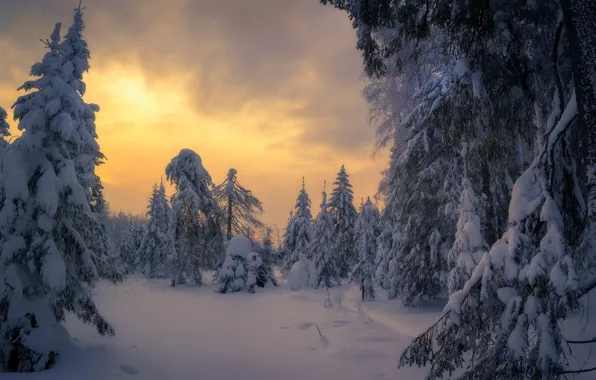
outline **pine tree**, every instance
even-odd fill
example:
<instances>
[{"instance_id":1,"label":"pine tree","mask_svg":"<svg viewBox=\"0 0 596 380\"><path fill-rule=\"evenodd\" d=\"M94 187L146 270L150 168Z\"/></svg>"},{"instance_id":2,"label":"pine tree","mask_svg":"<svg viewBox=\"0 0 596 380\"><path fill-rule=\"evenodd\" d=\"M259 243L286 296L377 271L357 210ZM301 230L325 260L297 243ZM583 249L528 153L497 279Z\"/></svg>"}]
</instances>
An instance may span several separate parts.
<instances>
[{"instance_id":1,"label":"pine tree","mask_svg":"<svg viewBox=\"0 0 596 380\"><path fill-rule=\"evenodd\" d=\"M0 161L2 155L8 144L6 140L7 137L10 136L9 128L10 128L9 124L6 122L7 114L5 110L1 107L0 108Z\"/></svg>"},{"instance_id":2,"label":"pine tree","mask_svg":"<svg viewBox=\"0 0 596 380\"><path fill-rule=\"evenodd\" d=\"M318 277L316 284L318 288L322 283L326 287L330 287L334 284L340 284L340 274L337 262L337 257L334 253L333 248L333 235L334 227L333 220L328 211L327 195L324 189L322 196L321 208L316 220L313 224L313 231L311 245L310 244L312 260L317 270Z\"/></svg>"},{"instance_id":3,"label":"pine tree","mask_svg":"<svg viewBox=\"0 0 596 380\"><path fill-rule=\"evenodd\" d=\"M488 251L488 246L482 236L480 219L476 212L479 206L479 201L475 194L470 181L467 177L464 177L462 184L463 191L460 197L460 202L458 211L459 217L457 224L457 231L455 237L455 241L449 253L449 261L451 269L448 282L449 293L450 295L461 289L473 272L484 253Z\"/></svg>"},{"instance_id":4,"label":"pine tree","mask_svg":"<svg viewBox=\"0 0 596 380\"><path fill-rule=\"evenodd\" d=\"M222 210L223 223L226 227L226 236L229 241L235 235L246 235L249 230L260 230L264 228L263 223L258 219L257 215L262 214L263 210L261 201L253 195L251 191L246 189L238 182L236 169L229 169L227 179L221 184L216 187L213 192L215 198Z\"/></svg>"},{"instance_id":5,"label":"pine tree","mask_svg":"<svg viewBox=\"0 0 596 380\"><path fill-rule=\"evenodd\" d=\"M284 275L288 274L293 264L299 260L300 252L308 257L309 253L309 247L311 239L311 224L312 218L310 210L311 202L306 191L303 178L302 186L295 205L295 212L288 227L287 249L282 268Z\"/></svg>"},{"instance_id":6,"label":"pine tree","mask_svg":"<svg viewBox=\"0 0 596 380\"><path fill-rule=\"evenodd\" d=\"M139 249L141 248L142 239L145 233L146 223L139 221L131 221L131 222L125 231L120 245L115 258L119 271L125 274L131 274L136 273L140 265Z\"/></svg>"},{"instance_id":7,"label":"pine tree","mask_svg":"<svg viewBox=\"0 0 596 380\"><path fill-rule=\"evenodd\" d=\"M86 190L78 180L76 164L84 144L76 128L86 109L80 93L67 82L71 74L68 69L68 58L62 54L60 43L60 24L58 23L46 44L50 48L41 61L32 66L31 75L38 77L23 84L19 89L31 92L18 98L13 107L15 117L19 122L18 127L23 133L4 153L0 177L0 335L0 370L22 372L43 370L52 366L58 353L60 336L65 333L58 323L65 321L65 312L70 311L85 323L93 324L101 335L114 335L114 330L99 313L91 297L90 289L98 279L97 260L96 254L82 237L91 212Z\"/></svg>"},{"instance_id":8,"label":"pine tree","mask_svg":"<svg viewBox=\"0 0 596 380\"><path fill-rule=\"evenodd\" d=\"M353 193L352 186L349 181L349 177L343 164L334 183L329 203L329 209L334 221L334 232L335 246L334 250L338 257L338 263L341 277L347 277L358 259L355 250L354 225L357 217L357 212L353 203Z\"/></svg>"},{"instance_id":9,"label":"pine tree","mask_svg":"<svg viewBox=\"0 0 596 380\"><path fill-rule=\"evenodd\" d=\"M350 282L355 283L360 285L362 293L362 300L370 301L375 299L374 285L375 271L375 257L377 253L377 240L381 232L380 227L380 214L378 208L368 198L366 203L364 203L356 221L355 230L357 251L359 255L359 261L350 274Z\"/></svg>"},{"instance_id":10,"label":"pine tree","mask_svg":"<svg viewBox=\"0 0 596 380\"><path fill-rule=\"evenodd\" d=\"M170 266L172 271L172 286L186 282L187 277L191 279L198 285L202 284L201 269L213 269L221 259L223 251L223 238L219 222L221 218L220 210L210 190L213 185L210 175L203 166L200 156L192 150L183 149L177 156L173 158L166 168L166 175L169 181L176 186L176 191L171 200L171 215L172 221L170 225L175 248L172 253Z\"/></svg>"},{"instance_id":11,"label":"pine tree","mask_svg":"<svg viewBox=\"0 0 596 380\"><path fill-rule=\"evenodd\" d=\"M139 268L143 274L149 278L164 278L168 276L167 266L167 259L173 248L173 244L169 232L170 209L168 204L164 185L162 180L159 186L154 185L147 212L148 219L137 255L140 261Z\"/></svg>"}]
</instances>

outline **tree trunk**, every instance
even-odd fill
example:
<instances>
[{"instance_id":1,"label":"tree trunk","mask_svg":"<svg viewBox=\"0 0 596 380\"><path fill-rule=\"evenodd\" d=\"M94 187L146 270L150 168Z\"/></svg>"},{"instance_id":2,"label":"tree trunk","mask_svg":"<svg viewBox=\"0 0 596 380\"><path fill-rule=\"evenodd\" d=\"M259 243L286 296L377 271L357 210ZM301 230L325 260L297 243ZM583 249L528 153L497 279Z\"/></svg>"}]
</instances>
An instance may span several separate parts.
<instances>
[{"instance_id":1,"label":"tree trunk","mask_svg":"<svg viewBox=\"0 0 596 380\"><path fill-rule=\"evenodd\" d=\"M561 0L561 7L565 24L566 37L570 47L573 73L579 117L573 133L573 137L575 148L575 159L578 165L577 176L582 192L586 198L589 235L594 236L592 232L596 232L596 93L596 28L596 5L593 0Z\"/></svg>"},{"instance_id":2,"label":"tree trunk","mask_svg":"<svg viewBox=\"0 0 596 380\"><path fill-rule=\"evenodd\" d=\"M227 239L230 240L232 239L232 201L231 197L228 197L227 217Z\"/></svg>"}]
</instances>

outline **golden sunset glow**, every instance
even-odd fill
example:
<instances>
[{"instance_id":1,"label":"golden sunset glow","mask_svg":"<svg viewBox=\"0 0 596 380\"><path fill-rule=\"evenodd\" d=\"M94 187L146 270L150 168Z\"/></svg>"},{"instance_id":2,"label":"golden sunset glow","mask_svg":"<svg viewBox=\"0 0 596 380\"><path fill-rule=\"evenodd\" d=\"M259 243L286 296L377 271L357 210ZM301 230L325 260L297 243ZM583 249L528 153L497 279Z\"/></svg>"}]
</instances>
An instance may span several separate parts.
<instances>
[{"instance_id":1,"label":"golden sunset glow","mask_svg":"<svg viewBox=\"0 0 596 380\"><path fill-rule=\"evenodd\" d=\"M316 1L301 2L257 0L251 6L211 0L162 2L157 0L145 1L88 0L85 11L85 36L92 54L91 69L84 79L87 85L86 101L100 105L97 121L100 146L108 161L98 170L105 187L105 196L112 210L144 212L151 185L160 179L169 160L183 148L193 149L199 154L215 183L221 183L230 167L238 169L239 180L264 202L266 223L283 228L304 176L313 205L312 212L316 216L324 180L328 181L328 191L340 166L345 164L354 186L356 199L374 194L387 159L385 154L373 160L374 131L367 125L367 107L360 95L362 87L360 58L349 22L342 14L328 9L323 12ZM7 12L0 15L0 105L11 114L10 107L19 94L16 89L28 76L28 70L46 51L38 39L48 37L55 22L63 22L63 35L71 22L72 1L54 0L7 5ZM14 19L32 18L26 23L17 23Z\"/></svg>"}]
</instances>

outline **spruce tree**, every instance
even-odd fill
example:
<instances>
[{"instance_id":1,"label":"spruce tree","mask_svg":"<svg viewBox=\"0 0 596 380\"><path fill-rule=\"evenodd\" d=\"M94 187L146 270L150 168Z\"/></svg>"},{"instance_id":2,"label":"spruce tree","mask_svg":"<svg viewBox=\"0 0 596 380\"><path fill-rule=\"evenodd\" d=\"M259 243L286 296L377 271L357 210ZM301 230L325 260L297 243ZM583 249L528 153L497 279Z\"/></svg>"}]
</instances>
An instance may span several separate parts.
<instances>
[{"instance_id":1,"label":"spruce tree","mask_svg":"<svg viewBox=\"0 0 596 380\"><path fill-rule=\"evenodd\" d=\"M488 246L482 236L481 221L476 211L479 206L479 200L475 194L470 181L466 176L462 181L462 186L463 190L460 199L458 211L459 218L457 224L457 230L454 243L449 253L448 259L451 269L448 282L448 289L450 295L461 289L476 267L484 253L488 251Z\"/></svg>"},{"instance_id":2,"label":"spruce tree","mask_svg":"<svg viewBox=\"0 0 596 380\"><path fill-rule=\"evenodd\" d=\"M121 282L122 276L116 268L114 259L110 254L109 239L107 225L107 209L103 194L103 186L100 178L95 172L96 167L104 163L105 157L101 151L97 140L98 136L95 123L95 113L99 111L99 105L83 103L83 112L79 120L74 121L74 127L81 141L80 152L75 163L78 178L87 193L87 198L92 212L89 220L82 226L83 236L90 248L95 252L96 264L99 276L114 282ZM74 20L60 44L60 51L64 58L63 68L64 72L64 80L83 97L86 91L86 85L83 79L83 74L89 70L90 53L87 43L83 37L84 24L82 10L80 6L74 10Z\"/></svg>"},{"instance_id":3,"label":"spruce tree","mask_svg":"<svg viewBox=\"0 0 596 380\"><path fill-rule=\"evenodd\" d=\"M169 233L169 229L170 211L166 196L165 188L162 180L159 186L155 184L149 201L147 214L148 219L137 255L140 261L139 268L142 273L149 278L165 278L169 275L166 267L168 256L173 248L173 243Z\"/></svg>"},{"instance_id":4,"label":"spruce tree","mask_svg":"<svg viewBox=\"0 0 596 380\"><path fill-rule=\"evenodd\" d=\"M141 247L142 239L145 233L146 226L146 222L142 221L132 221L126 229L123 235L122 240L115 257L119 271L124 274L135 274L139 268L140 264L139 250Z\"/></svg>"},{"instance_id":5,"label":"spruce tree","mask_svg":"<svg viewBox=\"0 0 596 380\"><path fill-rule=\"evenodd\" d=\"M260 230L264 228L264 224L258 219L258 215L263 214L263 209L261 201L253 195L251 191L243 187L237 180L237 169L230 168L225 181L214 189L213 195L222 210L222 223L226 229L226 236L229 241L235 235L247 235L249 230L256 231Z\"/></svg>"},{"instance_id":6,"label":"spruce tree","mask_svg":"<svg viewBox=\"0 0 596 380\"><path fill-rule=\"evenodd\" d=\"M364 203L358 216L355 227L356 244L359 260L350 275L350 282L358 284L361 288L362 296L362 300L370 301L375 299L374 283L375 285L375 257L377 253L377 240L380 234L380 214L378 208L368 198L366 203Z\"/></svg>"},{"instance_id":7,"label":"spruce tree","mask_svg":"<svg viewBox=\"0 0 596 380\"><path fill-rule=\"evenodd\" d=\"M50 368L56 360L63 330L59 324L64 321L66 312L71 312L85 323L93 324L101 335L114 335L114 330L99 313L91 297L91 289L98 279L97 257L84 238L91 211L85 187L80 183L76 166L84 143L77 129L86 111L81 92L70 84L69 58L63 54L60 44L60 24L58 23L46 44L49 49L41 61L32 66L31 75L39 78L25 82L19 89L31 92L18 98L13 107L22 135L9 146L3 157L0 175L0 321L0 370L26 372Z\"/></svg>"},{"instance_id":8,"label":"spruce tree","mask_svg":"<svg viewBox=\"0 0 596 380\"><path fill-rule=\"evenodd\" d=\"M222 260L223 252L223 237L220 226L221 214L219 207L210 190L213 185L210 175L203 166L200 156L192 150L183 149L171 161L166 168L166 175L168 179L177 189L172 197L171 204L172 209L170 226L175 248L170 258L170 263L172 286L186 282L187 278L192 279L197 286L202 284L201 269L212 269Z\"/></svg>"},{"instance_id":9,"label":"spruce tree","mask_svg":"<svg viewBox=\"0 0 596 380\"><path fill-rule=\"evenodd\" d=\"M6 138L10 136L9 128L10 128L9 124L6 122L7 114L5 110L1 107L0 108L0 161L4 150L8 144L6 140Z\"/></svg>"},{"instance_id":10,"label":"spruce tree","mask_svg":"<svg viewBox=\"0 0 596 380\"><path fill-rule=\"evenodd\" d=\"M275 286L277 286L277 280L274 275L275 260L271 237L271 228L267 228L265 232L261 246L258 253L261 255L262 264L259 268L257 286L263 287L267 282L271 282Z\"/></svg>"},{"instance_id":11,"label":"spruce tree","mask_svg":"<svg viewBox=\"0 0 596 380\"><path fill-rule=\"evenodd\" d=\"M335 246L334 250L337 254L340 273L341 277L347 277L357 260L355 248L354 226L357 216L357 212L353 203L353 192L351 183L349 181L349 177L343 164L334 183L329 203L329 209L334 221L334 232Z\"/></svg>"},{"instance_id":12,"label":"spruce tree","mask_svg":"<svg viewBox=\"0 0 596 380\"><path fill-rule=\"evenodd\" d=\"M236 292L244 290L247 284L248 275L249 267L248 269L247 257L252 251L252 244L248 238L244 236L236 236L227 242L226 252L226 256L224 261L216 276L217 289L214 291L221 293ZM256 270L255 262L250 268Z\"/></svg>"},{"instance_id":13,"label":"spruce tree","mask_svg":"<svg viewBox=\"0 0 596 380\"><path fill-rule=\"evenodd\" d=\"M328 211L327 194L323 190L321 208L316 220L313 224L313 231L311 245L310 245L312 260L317 270L318 277L316 284L319 288L322 284L326 287L330 287L334 284L340 284L340 274L337 262L337 256L333 250L333 236L334 226L332 217Z\"/></svg>"},{"instance_id":14,"label":"spruce tree","mask_svg":"<svg viewBox=\"0 0 596 380\"><path fill-rule=\"evenodd\" d=\"M287 251L282 268L284 275L288 274L293 264L297 262L301 253L305 255L309 258L309 249L311 238L311 226L312 218L310 210L311 202L306 191L303 177L302 187L297 198L295 205L295 212L288 227Z\"/></svg>"}]
</instances>

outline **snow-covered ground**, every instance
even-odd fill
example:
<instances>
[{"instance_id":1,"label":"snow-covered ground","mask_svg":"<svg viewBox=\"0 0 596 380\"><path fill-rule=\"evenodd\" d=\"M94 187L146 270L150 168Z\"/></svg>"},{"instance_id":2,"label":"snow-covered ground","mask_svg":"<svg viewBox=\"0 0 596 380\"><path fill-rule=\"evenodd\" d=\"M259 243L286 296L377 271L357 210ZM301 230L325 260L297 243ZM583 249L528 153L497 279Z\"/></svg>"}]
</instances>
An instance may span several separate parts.
<instances>
[{"instance_id":1,"label":"snow-covered ground","mask_svg":"<svg viewBox=\"0 0 596 380\"><path fill-rule=\"evenodd\" d=\"M414 337L434 322L441 312L441 306L414 309L402 308L397 301L378 300L360 305L358 288L331 288L332 307L324 307L327 292L323 289L291 292L284 283L278 288L258 289L256 294L241 293L225 294L214 293L212 286L170 288L166 282L134 277L117 286L102 282L95 291L98 307L114 326L117 334L114 338L101 337L90 327L71 317L66 324L72 338L72 344L62 352L59 362L49 371L31 374L3 374L1 379L54 380L94 380L125 379L170 380L282 379L286 380L323 379L379 379L412 380L425 378L425 370L417 368L396 368L399 355ZM587 323L585 315L572 322L573 330L582 329ZM594 331L579 331L571 338L586 337ZM589 373L575 379L592 379ZM328 343L322 342L317 325Z\"/></svg>"},{"instance_id":2,"label":"snow-covered ground","mask_svg":"<svg viewBox=\"0 0 596 380\"><path fill-rule=\"evenodd\" d=\"M59 361L52 370L33 374L4 374L10 379L46 380L141 379L215 379L285 379L410 379L423 378L423 370L416 368L397 369L398 356L414 335L437 316L436 312L421 311L420 316L414 313L398 314L389 326L374 321L389 301L380 301L366 304L363 310L369 309L368 317L355 306L359 295L358 289L335 288L330 291L335 306L325 309L324 300L328 297L325 290L304 290L291 293L283 283L280 288L260 289L255 293L216 294L211 286L170 288L167 283L134 277L117 286L102 282L96 290L95 300L103 314L116 328L116 338L102 338L90 327L71 317L66 324L72 338L72 346L62 352ZM328 341L326 346L321 340L317 326ZM341 304L337 305L336 296L342 296Z\"/></svg>"}]
</instances>

